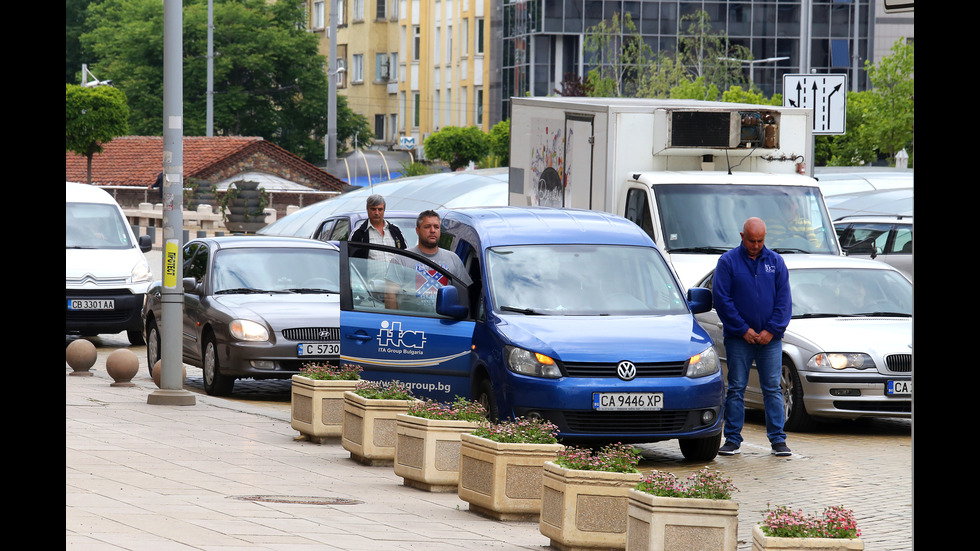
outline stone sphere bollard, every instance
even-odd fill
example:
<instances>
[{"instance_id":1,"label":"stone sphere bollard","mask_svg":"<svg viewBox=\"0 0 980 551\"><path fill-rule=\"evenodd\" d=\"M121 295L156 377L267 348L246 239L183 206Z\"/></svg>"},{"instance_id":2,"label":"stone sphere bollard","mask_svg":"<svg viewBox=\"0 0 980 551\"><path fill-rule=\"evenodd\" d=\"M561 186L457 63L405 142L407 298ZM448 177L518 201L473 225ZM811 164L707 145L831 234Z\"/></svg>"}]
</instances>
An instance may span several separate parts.
<instances>
[{"instance_id":1,"label":"stone sphere bollard","mask_svg":"<svg viewBox=\"0 0 980 551\"><path fill-rule=\"evenodd\" d=\"M97 359L97 350L94 344L87 340L83 339L79 339L70 343L66 348L66 361L73 370L69 375L78 376L91 376L93 375L89 370L95 363Z\"/></svg>"},{"instance_id":2,"label":"stone sphere bollard","mask_svg":"<svg viewBox=\"0 0 980 551\"><path fill-rule=\"evenodd\" d=\"M153 367L152 372L152 378L154 382L158 388L162 388L161 378L162 376L162 360L157 360ZM182 381L186 379L186 366L182 366Z\"/></svg>"},{"instance_id":3,"label":"stone sphere bollard","mask_svg":"<svg viewBox=\"0 0 980 551\"><path fill-rule=\"evenodd\" d=\"M128 349L118 349L109 354L106 360L106 371L112 377L115 382L111 383L110 386L134 386L132 380L138 372L139 368L139 360L135 353Z\"/></svg>"}]
</instances>

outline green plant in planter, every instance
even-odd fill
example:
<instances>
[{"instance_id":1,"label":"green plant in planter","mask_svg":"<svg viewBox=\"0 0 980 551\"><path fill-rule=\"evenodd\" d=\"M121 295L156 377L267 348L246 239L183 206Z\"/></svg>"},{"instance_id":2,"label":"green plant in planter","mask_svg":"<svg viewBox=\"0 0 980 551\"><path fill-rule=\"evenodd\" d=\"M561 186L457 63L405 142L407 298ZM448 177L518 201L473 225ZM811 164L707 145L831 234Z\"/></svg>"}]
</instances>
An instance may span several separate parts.
<instances>
[{"instance_id":1,"label":"green plant in planter","mask_svg":"<svg viewBox=\"0 0 980 551\"><path fill-rule=\"evenodd\" d=\"M800 510L793 510L781 505L772 510L767 503L767 510L760 527L764 535L772 537L801 538L835 538L852 539L860 537L861 532L858 528L853 512L840 506L829 507L825 509L821 515L805 514Z\"/></svg>"},{"instance_id":2,"label":"green plant in planter","mask_svg":"<svg viewBox=\"0 0 980 551\"><path fill-rule=\"evenodd\" d=\"M305 363L300 370L301 375L310 379L317 380L359 380L362 367L356 364L344 363L339 366L335 366L328 363Z\"/></svg>"},{"instance_id":3,"label":"green plant in planter","mask_svg":"<svg viewBox=\"0 0 980 551\"><path fill-rule=\"evenodd\" d=\"M603 471L623 473L639 473L638 466L641 455L639 450L632 446L620 443L609 444L594 452L592 449L573 446L569 446L559 452L554 463L561 467L577 470Z\"/></svg>"},{"instance_id":4,"label":"green plant in planter","mask_svg":"<svg viewBox=\"0 0 980 551\"><path fill-rule=\"evenodd\" d=\"M358 382L353 392L363 398L374 399L413 400L416 398L408 385L400 381L395 380L387 381L375 381L363 380Z\"/></svg>"},{"instance_id":5,"label":"green plant in planter","mask_svg":"<svg viewBox=\"0 0 980 551\"><path fill-rule=\"evenodd\" d=\"M407 413L413 416L422 418L444 420L478 421L485 419L486 410L480 403L468 400L462 397L457 397L451 404L427 399L417 402L410 407Z\"/></svg>"},{"instance_id":6,"label":"green plant in planter","mask_svg":"<svg viewBox=\"0 0 980 551\"><path fill-rule=\"evenodd\" d=\"M664 497L696 498L703 499L731 499L732 494L738 490L729 478L724 478L718 471L712 472L706 467L693 473L688 477L686 482L681 482L676 476L669 472L659 471L652 473L640 482L634 489L657 496Z\"/></svg>"},{"instance_id":7,"label":"green plant in planter","mask_svg":"<svg viewBox=\"0 0 980 551\"><path fill-rule=\"evenodd\" d=\"M486 421L472 433L476 436L500 443L545 444L557 444L558 427L547 420L537 419L518 418L513 420L505 420L497 422Z\"/></svg>"},{"instance_id":8,"label":"green plant in planter","mask_svg":"<svg viewBox=\"0 0 980 551\"><path fill-rule=\"evenodd\" d=\"M229 217L228 212L231 206L244 206L243 219L246 223L254 216L261 216L268 203L268 195L265 189L258 186L258 182L242 181L231 183L219 201L219 204L224 221L228 222ZM257 191L257 196L258 202L253 206L249 206L249 202L247 197L243 196L243 192L249 191Z\"/></svg>"}]
</instances>

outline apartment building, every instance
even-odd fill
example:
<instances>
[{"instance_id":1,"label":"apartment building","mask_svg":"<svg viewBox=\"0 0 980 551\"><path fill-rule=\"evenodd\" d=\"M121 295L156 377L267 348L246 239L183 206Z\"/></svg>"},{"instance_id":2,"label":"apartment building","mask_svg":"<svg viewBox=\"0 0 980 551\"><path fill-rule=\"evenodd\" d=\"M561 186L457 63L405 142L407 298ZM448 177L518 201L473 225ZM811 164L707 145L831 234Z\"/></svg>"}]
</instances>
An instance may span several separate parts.
<instances>
[{"instance_id":1,"label":"apartment building","mask_svg":"<svg viewBox=\"0 0 980 551\"><path fill-rule=\"evenodd\" d=\"M430 134L446 126L477 126L488 132L491 123L486 114L489 103L487 88L490 73L488 20L485 16L490 0L336 0L338 6L336 59L343 70L336 73L338 95L344 95L349 107L372 121L377 145L396 147L401 137L412 137L418 145ZM329 15L331 0L308 0L309 31L321 34L321 52L329 58Z\"/></svg>"}]
</instances>

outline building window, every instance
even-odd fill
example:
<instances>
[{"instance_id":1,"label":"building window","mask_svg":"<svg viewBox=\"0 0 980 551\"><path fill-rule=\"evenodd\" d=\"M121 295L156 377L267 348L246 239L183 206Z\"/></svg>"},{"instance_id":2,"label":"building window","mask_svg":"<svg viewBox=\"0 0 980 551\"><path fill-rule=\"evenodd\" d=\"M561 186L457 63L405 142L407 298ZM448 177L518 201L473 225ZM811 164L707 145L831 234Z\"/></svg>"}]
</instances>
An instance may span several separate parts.
<instances>
[{"instance_id":1,"label":"building window","mask_svg":"<svg viewBox=\"0 0 980 551\"><path fill-rule=\"evenodd\" d=\"M313 3L311 27L313 29L323 29L325 26L325 1L317 1Z\"/></svg>"},{"instance_id":2,"label":"building window","mask_svg":"<svg viewBox=\"0 0 980 551\"><path fill-rule=\"evenodd\" d=\"M413 127L418 128L420 124L420 94L417 92L413 92Z\"/></svg>"},{"instance_id":3,"label":"building window","mask_svg":"<svg viewBox=\"0 0 980 551\"><path fill-rule=\"evenodd\" d=\"M364 20L364 0L353 0L354 4L352 18L356 22Z\"/></svg>"},{"instance_id":4,"label":"building window","mask_svg":"<svg viewBox=\"0 0 980 551\"><path fill-rule=\"evenodd\" d=\"M476 32L475 41L476 39L475 49L477 54L484 54L484 18L476 18Z\"/></svg>"},{"instance_id":5,"label":"building window","mask_svg":"<svg viewBox=\"0 0 980 551\"><path fill-rule=\"evenodd\" d=\"M351 83L358 83L363 82L363 54L353 54L350 70L351 74Z\"/></svg>"},{"instance_id":6,"label":"building window","mask_svg":"<svg viewBox=\"0 0 980 551\"><path fill-rule=\"evenodd\" d=\"M470 20L465 18L464 18L461 23L460 29L461 37L460 39L461 57L467 57L469 53L469 28Z\"/></svg>"},{"instance_id":7,"label":"building window","mask_svg":"<svg viewBox=\"0 0 980 551\"><path fill-rule=\"evenodd\" d=\"M412 56L414 61L419 61L420 59L421 40L420 39L420 27L416 25L412 27L413 37L413 41Z\"/></svg>"},{"instance_id":8,"label":"building window","mask_svg":"<svg viewBox=\"0 0 980 551\"><path fill-rule=\"evenodd\" d=\"M385 121L386 117L385 114L375 114L374 129L375 138L380 141L386 141L385 126Z\"/></svg>"},{"instance_id":9,"label":"building window","mask_svg":"<svg viewBox=\"0 0 980 551\"><path fill-rule=\"evenodd\" d=\"M375 16L377 20L381 20L385 19L386 13L386 0L377 0L376 5L376 16Z\"/></svg>"},{"instance_id":10,"label":"building window","mask_svg":"<svg viewBox=\"0 0 980 551\"><path fill-rule=\"evenodd\" d=\"M483 91L482 87L478 87L474 89L475 95L475 112L474 110L475 118L475 124L482 127L483 121Z\"/></svg>"},{"instance_id":11,"label":"building window","mask_svg":"<svg viewBox=\"0 0 980 551\"><path fill-rule=\"evenodd\" d=\"M389 62L388 75L388 80L396 83L399 79L399 69L398 52L391 52L388 57Z\"/></svg>"},{"instance_id":12,"label":"building window","mask_svg":"<svg viewBox=\"0 0 980 551\"><path fill-rule=\"evenodd\" d=\"M380 82L384 82L388 80L391 73L391 69L389 62L388 55L384 53L376 53L375 74L375 81Z\"/></svg>"}]
</instances>

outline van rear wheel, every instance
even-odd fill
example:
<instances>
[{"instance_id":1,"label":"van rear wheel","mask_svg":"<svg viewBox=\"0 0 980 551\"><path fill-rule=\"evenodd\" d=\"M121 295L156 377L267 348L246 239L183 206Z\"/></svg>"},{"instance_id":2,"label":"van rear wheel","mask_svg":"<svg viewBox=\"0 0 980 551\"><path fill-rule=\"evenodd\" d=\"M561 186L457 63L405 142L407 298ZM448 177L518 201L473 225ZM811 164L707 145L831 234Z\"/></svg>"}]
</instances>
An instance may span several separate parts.
<instances>
[{"instance_id":1,"label":"van rear wheel","mask_svg":"<svg viewBox=\"0 0 980 551\"><path fill-rule=\"evenodd\" d=\"M708 461L713 460L716 456L721 443L721 435L720 431L717 435L703 438L685 439L679 440L680 449L686 460L693 461Z\"/></svg>"}]
</instances>

